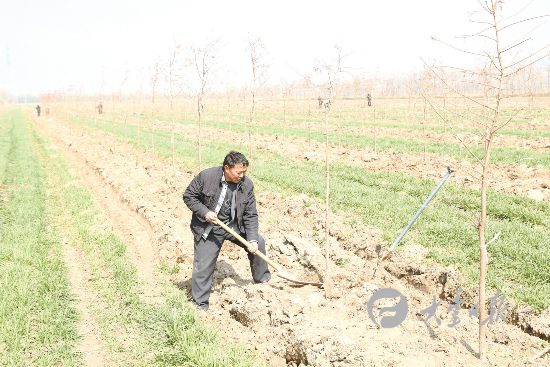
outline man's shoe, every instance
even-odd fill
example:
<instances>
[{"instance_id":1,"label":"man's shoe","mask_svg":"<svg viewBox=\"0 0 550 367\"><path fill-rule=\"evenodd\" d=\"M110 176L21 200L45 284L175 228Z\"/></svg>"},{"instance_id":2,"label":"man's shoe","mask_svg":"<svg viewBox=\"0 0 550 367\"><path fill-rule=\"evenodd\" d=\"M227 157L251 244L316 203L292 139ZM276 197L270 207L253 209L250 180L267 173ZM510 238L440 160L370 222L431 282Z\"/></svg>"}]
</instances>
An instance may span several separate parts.
<instances>
[{"instance_id":1,"label":"man's shoe","mask_svg":"<svg viewBox=\"0 0 550 367\"><path fill-rule=\"evenodd\" d=\"M270 275L266 278L265 278L260 281L255 281L254 279L254 284L261 284L268 283L271 279L271 275Z\"/></svg>"},{"instance_id":2,"label":"man's shoe","mask_svg":"<svg viewBox=\"0 0 550 367\"><path fill-rule=\"evenodd\" d=\"M200 305L194 302L192 302L192 303L197 310L205 312L208 310L209 306L208 304L200 304Z\"/></svg>"}]
</instances>

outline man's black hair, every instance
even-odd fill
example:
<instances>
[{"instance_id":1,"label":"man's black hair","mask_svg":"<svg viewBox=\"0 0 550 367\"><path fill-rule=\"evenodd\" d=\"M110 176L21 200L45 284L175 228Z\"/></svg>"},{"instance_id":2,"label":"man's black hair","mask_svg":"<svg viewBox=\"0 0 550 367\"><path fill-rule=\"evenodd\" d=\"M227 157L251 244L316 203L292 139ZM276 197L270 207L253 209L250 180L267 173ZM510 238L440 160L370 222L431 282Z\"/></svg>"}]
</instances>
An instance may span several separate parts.
<instances>
[{"instance_id":1,"label":"man's black hair","mask_svg":"<svg viewBox=\"0 0 550 367\"><path fill-rule=\"evenodd\" d=\"M223 162L223 166L227 165L227 166L231 168L235 167L235 165L242 164L247 167L249 166L249 163L247 159L242 153L235 151L230 151L225 157Z\"/></svg>"}]
</instances>

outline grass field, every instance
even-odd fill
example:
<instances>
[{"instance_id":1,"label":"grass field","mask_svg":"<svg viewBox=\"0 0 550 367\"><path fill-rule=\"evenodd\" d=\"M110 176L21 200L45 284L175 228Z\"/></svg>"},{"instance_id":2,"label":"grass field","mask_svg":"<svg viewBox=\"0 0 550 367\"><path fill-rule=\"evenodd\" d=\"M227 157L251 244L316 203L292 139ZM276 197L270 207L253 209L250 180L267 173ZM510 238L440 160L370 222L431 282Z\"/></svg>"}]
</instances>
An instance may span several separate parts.
<instances>
[{"instance_id":1,"label":"grass field","mask_svg":"<svg viewBox=\"0 0 550 367\"><path fill-rule=\"evenodd\" d=\"M65 269L61 256L59 234L52 230L50 223L46 175L31 142L32 138L28 123L24 123L22 112L4 114L0 118L0 171L2 187L0 209L1 226L0 249L0 283L3 295L0 299L0 365L75 365L78 360L74 347L77 339L76 326L78 316L73 304Z\"/></svg>"}]
</instances>

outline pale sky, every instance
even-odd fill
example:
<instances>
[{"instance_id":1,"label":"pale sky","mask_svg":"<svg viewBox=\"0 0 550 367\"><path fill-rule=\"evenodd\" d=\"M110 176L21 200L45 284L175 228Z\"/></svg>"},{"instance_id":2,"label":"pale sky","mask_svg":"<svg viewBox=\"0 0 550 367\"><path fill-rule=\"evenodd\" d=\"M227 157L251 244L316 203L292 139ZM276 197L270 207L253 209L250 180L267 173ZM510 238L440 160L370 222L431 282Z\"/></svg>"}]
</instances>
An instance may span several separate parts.
<instances>
[{"instance_id":1,"label":"pale sky","mask_svg":"<svg viewBox=\"0 0 550 367\"><path fill-rule=\"evenodd\" d=\"M176 41L184 46L202 46L207 40L220 39L221 48L218 54L216 74L211 83L223 86L250 80L250 58L247 48L248 37L261 37L266 47L270 83L287 82L312 74L316 59L330 60L335 55L334 44L341 45L344 54L351 53L344 61L351 73L359 76L402 75L422 68L421 56L428 61L440 61L451 56L449 49L431 40L430 35L456 42L455 36L468 33L468 12L479 9L476 0L357 0L319 1L299 0L254 1L234 0L217 1L135 0L131 1L103 0L88 1L76 0L0 0L0 88L15 93L41 93L73 87L84 92L94 93L118 90L126 76L125 90L148 89L149 69L159 58L166 61ZM550 14L550 0L507 0L504 5L515 12L530 2L524 16ZM550 21L540 22L532 34L534 46L550 43Z\"/></svg>"}]
</instances>

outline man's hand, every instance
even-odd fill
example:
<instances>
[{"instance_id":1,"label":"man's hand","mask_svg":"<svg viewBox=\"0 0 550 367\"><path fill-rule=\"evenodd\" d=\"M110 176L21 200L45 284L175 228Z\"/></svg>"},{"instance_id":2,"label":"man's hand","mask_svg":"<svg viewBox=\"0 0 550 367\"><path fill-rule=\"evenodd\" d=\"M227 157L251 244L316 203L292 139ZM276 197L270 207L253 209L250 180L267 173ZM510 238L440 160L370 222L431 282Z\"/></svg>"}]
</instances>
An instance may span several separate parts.
<instances>
[{"instance_id":1,"label":"man's hand","mask_svg":"<svg viewBox=\"0 0 550 367\"><path fill-rule=\"evenodd\" d=\"M217 217L216 213L212 211L209 211L205 216L205 218L208 222L213 223L216 221Z\"/></svg>"},{"instance_id":2,"label":"man's hand","mask_svg":"<svg viewBox=\"0 0 550 367\"><path fill-rule=\"evenodd\" d=\"M256 240L254 240L249 241L249 242L252 247L252 249L249 249L250 251L253 255L257 255L258 249L258 244Z\"/></svg>"}]
</instances>

